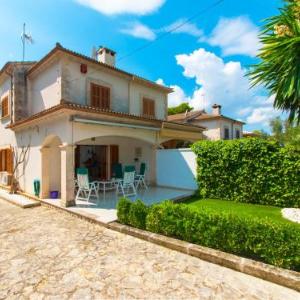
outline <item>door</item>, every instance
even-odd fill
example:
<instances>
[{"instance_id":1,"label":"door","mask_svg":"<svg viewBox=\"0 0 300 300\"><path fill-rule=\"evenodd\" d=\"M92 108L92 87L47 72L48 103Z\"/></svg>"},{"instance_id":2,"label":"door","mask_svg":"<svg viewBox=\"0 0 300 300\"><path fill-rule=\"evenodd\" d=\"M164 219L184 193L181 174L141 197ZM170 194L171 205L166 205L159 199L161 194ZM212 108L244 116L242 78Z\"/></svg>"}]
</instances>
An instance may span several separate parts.
<instances>
[{"instance_id":1,"label":"door","mask_svg":"<svg viewBox=\"0 0 300 300\"><path fill-rule=\"evenodd\" d=\"M119 163L119 146L117 145L110 145L110 177L112 173L113 173L112 168L114 164Z\"/></svg>"},{"instance_id":2,"label":"door","mask_svg":"<svg viewBox=\"0 0 300 300\"><path fill-rule=\"evenodd\" d=\"M96 153L98 161L99 161L99 170L97 175L98 175L101 180L106 180L108 179L107 172L107 150L108 146L104 145L100 145L102 146L95 146Z\"/></svg>"}]
</instances>

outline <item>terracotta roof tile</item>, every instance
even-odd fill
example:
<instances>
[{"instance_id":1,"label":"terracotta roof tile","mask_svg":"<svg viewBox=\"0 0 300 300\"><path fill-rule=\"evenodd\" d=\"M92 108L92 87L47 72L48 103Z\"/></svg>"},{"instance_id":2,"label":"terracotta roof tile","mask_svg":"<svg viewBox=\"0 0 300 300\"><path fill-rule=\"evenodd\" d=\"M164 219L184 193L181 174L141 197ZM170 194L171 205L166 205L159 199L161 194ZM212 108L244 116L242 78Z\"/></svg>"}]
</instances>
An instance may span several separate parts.
<instances>
[{"instance_id":1,"label":"terracotta roof tile","mask_svg":"<svg viewBox=\"0 0 300 300\"><path fill-rule=\"evenodd\" d=\"M171 121L181 122L186 123L190 123L196 120L206 120L221 119L219 118L230 120L237 123L245 124L244 122L233 119L223 115L217 115L209 114L204 111L191 111L191 112L172 115L168 116L168 120Z\"/></svg>"}]
</instances>

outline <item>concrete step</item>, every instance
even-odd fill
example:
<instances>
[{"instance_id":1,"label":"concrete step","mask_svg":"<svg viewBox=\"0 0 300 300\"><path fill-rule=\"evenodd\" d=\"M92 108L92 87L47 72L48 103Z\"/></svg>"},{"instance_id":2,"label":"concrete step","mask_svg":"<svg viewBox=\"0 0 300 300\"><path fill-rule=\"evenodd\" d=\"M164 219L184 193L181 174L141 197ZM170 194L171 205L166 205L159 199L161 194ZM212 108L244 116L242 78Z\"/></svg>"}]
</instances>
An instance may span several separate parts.
<instances>
[{"instance_id":1,"label":"concrete step","mask_svg":"<svg viewBox=\"0 0 300 300\"><path fill-rule=\"evenodd\" d=\"M7 201L8 202L18 206L22 208L29 208L36 207L41 205L41 203L32 199L29 198L22 195L16 194L8 194L10 193L6 190L0 188L0 198Z\"/></svg>"}]
</instances>

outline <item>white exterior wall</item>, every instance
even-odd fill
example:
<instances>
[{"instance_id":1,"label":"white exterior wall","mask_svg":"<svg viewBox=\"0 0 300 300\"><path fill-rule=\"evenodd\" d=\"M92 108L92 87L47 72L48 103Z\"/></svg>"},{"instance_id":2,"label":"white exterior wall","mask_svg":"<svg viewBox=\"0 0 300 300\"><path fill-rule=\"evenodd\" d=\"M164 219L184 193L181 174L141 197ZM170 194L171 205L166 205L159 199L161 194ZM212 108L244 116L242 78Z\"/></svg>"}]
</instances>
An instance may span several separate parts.
<instances>
[{"instance_id":1,"label":"white exterior wall","mask_svg":"<svg viewBox=\"0 0 300 300\"><path fill-rule=\"evenodd\" d=\"M136 115L142 115L142 103L144 97L147 98L151 99L155 101L155 114L157 119L162 119L162 120L166 119L167 105L167 97L165 94L158 91L154 89L142 86L135 83L130 84L130 113Z\"/></svg>"},{"instance_id":2,"label":"white exterior wall","mask_svg":"<svg viewBox=\"0 0 300 300\"><path fill-rule=\"evenodd\" d=\"M109 87L111 91L111 110L138 115L142 115L142 99L145 97L155 100L156 119L165 119L167 110L167 97L164 93L152 88L150 88L134 82L129 78L113 74L106 70L98 68L88 63L88 70L86 74L82 74L80 71L80 62L71 58L63 60L63 65L62 98L83 105L90 105L90 82Z\"/></svg>"},{"instance_id":3,"label":"white exterior wall","mask_svg":"<svg viewBox=\"0 0 300 300\"><path fill-rule=\"evenodd\" d=\"M158 185L162 186L195 190L197 189L196 175L197 173L197 166L196 155L189 149L169 149L167 150L157 150L156 170L157 182Z\"/></svg>"},{"instance_id":4,"label":"white exterior wall","mask_svg":"<svg viewBox=\"0 0 300 300\"><path fill-rule=\"evenodd\" d=\"M61 92L61 64L58 60L57 62L51 64L44 70L28 81L28 98L30 110L29 111L31 115L42 111L58 104L59 104L62 97Z\"/></svg>"},{"instance_id":5,"label":"white exterior wall","mask_svg":"<svg viewBox=\"0 0 300 300\"><path fill-rule=\"evenodd\" d=\"M48 137L52 136L56 136L60 139L62 143L70 143L71 139L71 125L68 120L66 116L59 115L39 125L25 130L16 132L16 141L14 145L17 145L20 150L22 146L26 146L30 143L30 150L28 154L27 161L24 174L20 179L20 184L22 189L31 194L33 194L33 181L37 179L41 180L42 157L41 152L41 148L46 141ZM53 159L52 158L51 163L51 168L53 173L58 172L56 168L60 169L60 163ZM60 183L54 181L52 188L60 190ZM55 153L52 153L53 158Z\"/></svg>"},{"instance_id":6,"label":"white exterior wall","mask_svg":"<svg viewBox=\"0 0 300 300\"><path fill-rule=\"evenodd\" d=\"M194 122L198 125L203 126L207 128L203 133L209 140L220 140L221 136L220 121L221 120L212 120L210 121L202 121L198 123Z\"/></svg>"},{"instance_id":7,"label":"white exterior wall","mask_svg":"<svg viewBox=\"0 0 300 300\"><path fill-rule=\"evenodd\" d=\"M92 82L100 85L109 87L111 91L111 109L115 111L125 112L129 112L129 96L128 87L129 81L128 79L116 76L104 70L88 65L88 69L87 74L82 74L80 71L80 62L70 59L63 59L63 98L70 101L83 105L90 105L90 83Z\"/></svg>"},{"instance_id":8,"label":"white exterior wall","mask_svg":"<svg viewBox=\"0 0 300 300\"><path fill-rule=\"evenodd\" d=\"M15 144L15 136L13 131L8 129L5 129L6 126L10 124L10 117L5 118L1 120L1 104L0 107L0 148ZM2 102L1 101L4 97L9 96L9 108L11 114L10 99L11 93L10 91L11 87L11 83L9 78L5 79L0 85L0 103Z\"/></svg>"},{"instance_id":9,"label":"white exterior wall","mask_svg":"<svg viewBox=\"0 0 300 300\"><path fill-rule=\"evenodd\" d=\"M195 121L194 124L195 124L203 126L207 128L203 133L209 140L217 140L224 139L224 131L226 127L229 129L229 139L234 139L236 138L235 134L235 130L238 129L240 130L240 137L242 137L242 133L243 127L242 125L238 123L234 123L233 121L220 119L218 120L204 120L197 123Z\"/></svg>"}]
</instances>

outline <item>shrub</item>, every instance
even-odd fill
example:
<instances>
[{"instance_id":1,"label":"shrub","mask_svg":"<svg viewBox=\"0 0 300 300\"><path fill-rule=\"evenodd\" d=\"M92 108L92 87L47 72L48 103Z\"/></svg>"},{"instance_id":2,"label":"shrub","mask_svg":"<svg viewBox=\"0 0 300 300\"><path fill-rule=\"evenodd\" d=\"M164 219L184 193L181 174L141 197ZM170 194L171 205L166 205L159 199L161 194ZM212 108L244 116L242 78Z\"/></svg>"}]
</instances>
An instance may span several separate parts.
<instances>
[{"instance_id":1,"label":"shrub","mask_svg":"<svg viewBox=\"0 0 300 300\"><path fill-rule=\"evenodd\" d=\"M235 254L263 261L277 266L296 270L300 272L300 231L292 225L286 224L277 224L268 219L246 218L242 218L235 215L214 212L204 209L197 211L192 210L187 206L183 204L173 204L169 201L161 204L151 207L146 219L146 229L153 232L181 239L189 242Z\"/></svg>"},{"instance_id":2,"label":"shrub","mask_svg":"<svg viewBox=\"0 0 300 300\"><path fill-rule=\"evenodd\" d=\"M128 225L130 224L129 221L129 213L132 203L131 201L125 198L121 198L118 203L117 206L117 216L120 223Z\"/></svg>"},{"instance_id":3,"label":"shrub","mask_svg":"<svg viewBox=\"0 0 300 300\"><path fill-rule=\"evenodd\" d=\"M196 211L184 204L174 204L168 201L149 207L145 206L140 200L135 203L125 199L121 199L118 205L118 217L120 222L124 224L130 225L153 232L176 238L200 245L258 260L281 267L300 271L300 228L293 225L274 223L270 219L244 218L226 213L220 213L206 209L201 209Z\"/></svg>"},{"instance_id":4,"label":"shrub","mask_svg":"<svg viewBox=\"0 0 300 300\"><path fill-rule=\"evenodd\" d=\"M149 209L141 200L137 200L137 201L131 204L129 211L128 221L131 226L136 227L142 229L146 229L146 217Z\"/></svg>"},{"instance_id":5,"label":"shrub","mask_svg":"<svg viewBox=\"0 0 300 300\"><path fill-rule=\"evenodd\" d=\"M140 200L138 200L135 202L130 201L130 200L125 198L121 198L118 203L117 207L117 211L118 221L123 224L130 225L137 228L144 229L146 228L146 216L148 212L149 208Z\"/></svg>"},{"instance_id":6,"label":"shrub","mask_svg":"<svg viewBox=\"0 0 300 300\"><path fill-rule=\"evenodd\" d=\"M201 141L196 143L191 147L197 156L198 169L197 170L198 192L201 197L206 198L226 199L241 202L253 203L286 207L300 207L300 152L290 147L282 147L277 143L259 139L252 138L250 139L244 139L228 141Z\"/></svg>"}]
</instances>

